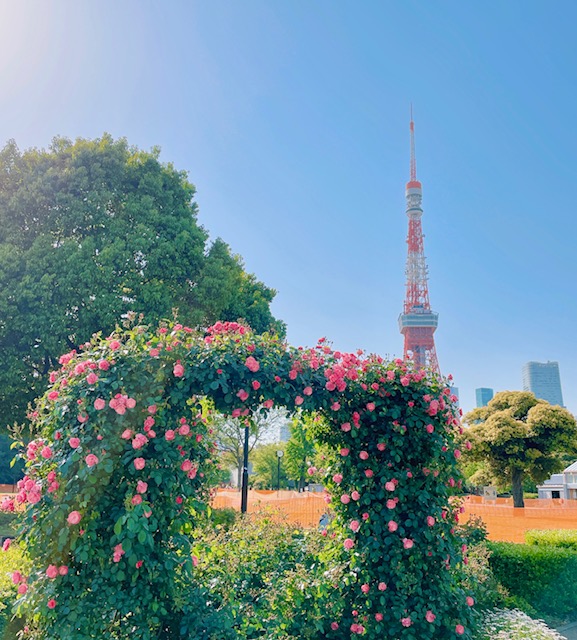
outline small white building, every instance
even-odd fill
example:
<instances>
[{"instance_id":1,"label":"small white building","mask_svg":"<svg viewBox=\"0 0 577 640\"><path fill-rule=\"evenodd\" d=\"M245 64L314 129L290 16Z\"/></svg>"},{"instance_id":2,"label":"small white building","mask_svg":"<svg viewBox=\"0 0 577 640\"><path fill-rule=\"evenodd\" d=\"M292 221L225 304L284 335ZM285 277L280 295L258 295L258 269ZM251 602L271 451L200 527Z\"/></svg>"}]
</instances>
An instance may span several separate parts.
<instances>
[{"instance_id":1,"label":"small white building","mask_svg":"<svg viewBox=\"0 0 577 640\"><path fill-rule=\"evenodd\" d=\"M550 479L545 481L542 485L537 486L539 499L551 499L560 498L570 500L577 500L577 461L568 467L561 473L552 475Z\"/></svg>"}]
</instances>

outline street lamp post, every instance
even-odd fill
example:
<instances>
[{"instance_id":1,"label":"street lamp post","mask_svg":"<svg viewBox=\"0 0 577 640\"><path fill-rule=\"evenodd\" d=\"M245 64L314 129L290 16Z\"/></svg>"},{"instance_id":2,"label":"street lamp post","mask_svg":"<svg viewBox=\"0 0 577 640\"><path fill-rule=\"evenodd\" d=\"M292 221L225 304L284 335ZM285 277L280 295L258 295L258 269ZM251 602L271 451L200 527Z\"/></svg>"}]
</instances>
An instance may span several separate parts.
<instances>
[{"instance_id":1,"label":"street lamp post","mask_svg":"<svg viewBox=\"0 0 577 640\"><path fill-rule=\"evenodd\" d=\"M277 491L280 491L280 465L281 459L284 455L284 451L282 450L277 450L276 454L277 456Z\"/></svg>"},{"instance_id":2,"label":"street lamp post","mask_svg":"<svg viewBox=\"0 0 577 640\"><path fill-rule=\"evenodd\" d=\"M248 491L248 467L249 445L249 425L247 420L245 427L244 439L243 462L242 483L241 502L241 513L247 513Z\"/></svg>"}]
</instances>

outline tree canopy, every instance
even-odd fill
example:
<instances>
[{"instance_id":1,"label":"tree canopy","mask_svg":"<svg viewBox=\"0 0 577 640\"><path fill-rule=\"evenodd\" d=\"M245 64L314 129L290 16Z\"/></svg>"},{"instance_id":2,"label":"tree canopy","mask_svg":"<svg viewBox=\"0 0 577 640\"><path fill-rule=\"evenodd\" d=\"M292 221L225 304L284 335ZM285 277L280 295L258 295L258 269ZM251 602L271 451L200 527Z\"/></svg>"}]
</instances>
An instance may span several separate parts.
<instances>
[{"instance_id":1,"label":"tree canopy","mask_svg":"<svg viewBox=\"0 0 577 640\"><path fill-rule=\"evenodd\" d=\"M562 470L567 463L568 456L577 456L577 427L575 419L570 412L559 406L553 406L543 400L538 399L530 392L505 391L495 395L487 406L475 409L464 416L464 422L469 425L463 434L463 440L471 443L471 450L464 450L468 459L486 462L492 475L498 479L512 484L515 507L524 507L522 485L525 474L536 482L542 482L552 474Z\"/></svg>"},{"instance_id":2,"label":"tree canopy","mask_svg":"<svg viewBox=\"0 0 577 640\"><path fill-rule=\"evenodd\" d=\"M56 138L48 149L20 151L14 142L9 142L0 153L0 362L0 412L3 426L23 419L28 403L45 390L48 372L56 367L59 354L78 347L99 331L108 336L125 313L144 314L145 323L172 317L175 307L181 320L193 327L207 326L217 320L244 320L258 332L273 329L282 333L285 327L271 315L270 303L276 293L245 271L242 260L219 238L210 245L207 232L198 222L194 188L185 173L159 161L159 149L146 152L106 135L94 140Z\"/></svg>"}]
</instances>

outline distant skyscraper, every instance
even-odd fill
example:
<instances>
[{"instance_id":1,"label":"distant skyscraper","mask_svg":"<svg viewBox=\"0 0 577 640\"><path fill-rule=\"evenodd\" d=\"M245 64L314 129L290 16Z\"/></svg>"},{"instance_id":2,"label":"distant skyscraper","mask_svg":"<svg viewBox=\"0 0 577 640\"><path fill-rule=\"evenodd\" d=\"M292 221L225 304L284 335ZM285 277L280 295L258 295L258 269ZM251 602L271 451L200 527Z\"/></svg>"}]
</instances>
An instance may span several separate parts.
<instances>
[{"instance_id":1,"label":"distant skyscraper","mask_svg":"<svg viewBox=\"0 0 577 640\"><path fill-rule=\"evenodd\" d=\"M558 405L563 406L563 402L558 362L549 362L545 363L535 362L528 362L522 367L523 390L532 392L537 398L545 400L553 405Z\"/></svg>"},{"instance_id":2,"label":"distant skyscraper","mask_svg":"<svg viewBox=\"0 0 577 640\"><path fill-rule=\"evenodd\" d=\"M493 389L489 388L478 388L475 390L476 396L476 407L483 407L487 405L489 401L493 398L494 394Z\"/></svg>"}]
</instances>

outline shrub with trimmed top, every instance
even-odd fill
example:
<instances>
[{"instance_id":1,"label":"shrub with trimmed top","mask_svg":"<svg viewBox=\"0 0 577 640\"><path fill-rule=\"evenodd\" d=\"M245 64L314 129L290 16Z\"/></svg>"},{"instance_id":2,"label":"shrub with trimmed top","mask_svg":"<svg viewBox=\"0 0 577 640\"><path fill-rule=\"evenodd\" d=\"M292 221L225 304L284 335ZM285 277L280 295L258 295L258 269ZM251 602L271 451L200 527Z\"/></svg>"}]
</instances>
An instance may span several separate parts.
<instances>
[{"instance_id":1,"label":"shrub with trimmed top","mask_svg":"<svg viewBox=\"0 0 577 640\"><path fill-rule=\"evenodd\" d=\"M569 616L577 611L577 553L571 549L501 542L487 543L491 552L490 564L496 578L508 591L513 598L525 600L540 616L562 618Z\"/></svg>"}]
</instances>

